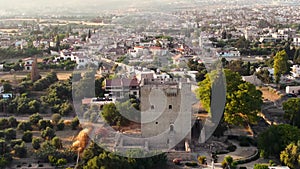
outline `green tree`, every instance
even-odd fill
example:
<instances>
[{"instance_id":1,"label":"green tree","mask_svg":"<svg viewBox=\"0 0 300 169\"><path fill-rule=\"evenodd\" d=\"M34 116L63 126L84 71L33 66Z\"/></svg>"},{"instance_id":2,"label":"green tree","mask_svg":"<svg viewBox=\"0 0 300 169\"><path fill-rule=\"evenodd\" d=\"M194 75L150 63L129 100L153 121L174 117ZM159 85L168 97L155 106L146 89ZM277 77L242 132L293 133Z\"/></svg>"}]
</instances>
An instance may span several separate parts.
<instances>
[{"instance_id":1,"label":"green tree","mask_svg":"<svg viewBox=\"0 0 300 169\"><path fill-rule=\"evenodd\" d=\"M44 118L38 113L34 113L36 114L32 114L29 118L29 122L33 125L37 125L39 121L40 120Z\"/></svg>"},{"instance_id":2,"label":"green tree","mask_svg":"<svg viewBox=\"0 0 300 169\"><path fill-rule=\"evenodd\" d=\"M258 142L258 148L259 148L261 152L261 156L266 157L270 156L275 156L279 157L281 151L283 151L286 147L288 145L292 142L297 142L300 138L300 130L296 127L286 124L279 124L281 125L271 126L266 130L260 134L259 133Z\"/></svg>"},{"instance_id":3,"label":"green tree","mask_svg":"<svg viewBox=\"0 0 300 169\"><path fill-rule=\"evenodd\" d=\"M4 91L5 92L11 92L12 90L12 86L9 82L5 81L2 85L3 85Z\"/></svg>"},{"instance_id":4,"label":"green tree","mask_svg":"<svg viewBox=\"0 0 300 169\"><path fill-rule=\"evenodd\" d=\"M33 135L31 131L28 131L24 132L24 133L22 137L22 140L27 143L32 142L32 137Z\"/></svg>"},{"instance_id":5,"label":"green tree","mask_svg":"<svg viewBox=\"0 0 300 169\"><path fill-rule=\"evenodd\" d=\"M19 123L17 129L20 130L25 131L30 130L31 132L32 128L31 123L26 121L23 121Z\"/></svg>"},{"instance_id":6,"label":"green tree","mask_svg":"<svg viewBox=\"0 0 300 169\"><path fill-rule=\"evenodd\" d=\"M58 123L57 126L56 126L58 131L60 131L64 130L65 124L64 125L64 120L61 119Z\"/></svg>"},{"instance_id":7,"label":"green tree","mask_svg":"<svg viewBox=\"0 0 300 169\"><path fill-rule=\"evenodd\" d=\"M84 151L82 157L83 163L87 163L88 161L89 160L96 156L97 156L105 151L104 150L102 147L101 147L96 143L92 141L89 145Z\"/></svg>"},{"instance_id":8,"label":"green tree","mask_svg":"<svg viewBox=\"0 0 300 169\"><path fill-rule=\"evenodd\" d=\"M50 140L54 137L55 137L55 132L52 128L48 127L46 127L46 129L41 132L41 137L45 139Z\"/></svg>"},{"instance_id":9,"label":"green tree","mask_svg":"<svg viewBox=\"0 0 300 169\"><path fill-rule=\"evenodd\" d=\"M289 69L288 64L288 56L285 50L280 50L282 51L277 52L274 58L274 66L273 64L274 70L275 81L278 85L280 81L280 77L284 74L288 73Z\"/></svg>"},{"instance_id":10,"label":"green tree","mask_svg":"<svg viewBox=\"0 0 300 169\"><path fill-rule=\"evenodd\" d=\"M33 138L32 141L32 147L36 150L40 148L40 144L41 140L38 138Z\"/></svg>"},{"instance_id":11,"label":"green tree","mask_svg":"<svg viewBox=\"0 0 300 169\"><path fill-rule=\"evenodd\" d=\"M39 120L39 121L38 125L40 130L44 130L48 127L53 128L53 126L50 120Z\"/></svg>"},{"instance_id":12,"label":"green tree","mask_svg":"<svg viewBox=\"0 0 300 169\"><path fill-rule=\"evenodd\" d=\"M289 123L294 126L300 127L300 98L291 98L284 102L283 103L283 109L285 112L284 116L288 121L289 119Z\"/></svg>"},{"instance_id":13,"label":"green tree","mask_svg":"<svg viewBox=\"0 0 300 169\"><path fill-rule=\"evenodd\" d=\"M281 151L280 156L280 158L281 162L282 162L289 167L294 168L299 168L300 164L300 143L299 140L297 146L295 143L291 143L284 149L286 150Z\"/></svg>"},{"instance_id":14,"label":"green tree","mask_svg":"<svg viewBox=\"0 0 300 169\"><path fill-rule=\"evenodd\" d=\"M5 129L9 127L10 126L9 122L6 118L2 118L1 120L0 118L0 129Z\"/></svg>"},{"instance_id":15,"label":"green tree","mask_svg":"<svg viewBox=\"0 0 300 169\"><path fill-rule=\"evenodd\" d=\"M11 115L8 119L9 125L14 128L18 126L18 122L16 118L12 116ZM2 126L1 124L0 126Z\"/></svg>"},{"instance_id":16,"label":"green tree","mask_svg":"<svg viewBox=\"0 0 300 169\"><path fill-rule=\"evenodd\" d=\"M117 109L116 105L113 103L109 103L111 104L107 104L103 106L102 115L102 116L107 123L111 125L119 125L123 124L123 118L124 118L119 112Z\"/></svg>"},{"instance_id":17,"label":"green tree","mask_svg":"<svg viewBox=\"0 0 300 169\"><path fill-rule=\"evenodd\" d=\"M69 114L73 111L73 107L72 107L71 103L70 103L67 101L63 103L59 106L59 112L58 110L59 114L60 114L64 116L64 115L68 115Z\"/></svg>"},{"instance_id":18,"label":"green tree","mask_svg":"<svg viewBox=\"0 0 300 169\"><path fill-rule=\"evenodd\" d=\"M63 145L62 147L62 143L61 139L59 139L56 135L53 139L52 137L51 144L55 147L57 148L55 149L62 149Z\"/></svg>"},{"instance_id":19,"label":"green tree","mask_svg":"<svg viewBox=\"0 0 300 169\"><path fill-rule=\"evenodd\" d=\"M233 168L231 169L236 168L236 164L234 162L233 158L230 156L225 156L224 161L222 163L222 167L226 169L228 169Z\"/></svg>"},{"instance_id":20,"label":"green tree","mask_svg":"<svg viewBox=\"0 0 300 169\"><path fill-rule=\"evenodd\" d=\"M300 64L300 50L298 47L295 52L293 60L294 64Z\"/></svg>"},{"instance_id":21,"label":"green tree","mask_svg":"<svg viewBox=\"0 0 300 169\"><path fill-rule=\"evenodd\" d=\"M255 86L247 82L242 81L241 76L237 73L227 69L224 70L226 81L226 103L224 113L224 118L226 123L233 124L243 124L244 122L251 123L255 123L257 119L257 112L259 111L262 104L262 94L258 89L257 91ZM211 113L211 90L213 85L217 83L223 83L222 79L222 75L220 75L220 72L214 71L208 74L207 73L205 80L199 83L199 87L197 91L197 96L200 100L205 110Z\"/></svg>"},{"instance_id":22,"label":"green tree","mask_svg":"<svg viewBox=\"0 0 300 169\"><path fill-rule=\"evenodd\" d=\"M80 123L78 117L74 117L71 122L71 126L72 130L76 130L78 127Z\"/></svg>"},{"instance_id":23,"label":"green tree","mask_svg":"<svg viewBox=\"0 0 300 169\"><path fill-rule=\"evenodd\" d=\"M15 156L18 157L22 158L26 157L27 153L27 149L24 142L22 142L21 145L15 145L13 149L14 149Z\"/></svg>"},{"instance_id":24,"label":"green tree","mask_svg":"<svg viewBox=\"0 0 300 169\"><path fill-rule=\"evenodd\" d=\"M9 128L5 130L5 139L8 140L16 139L16 130L12 128Z\"/></svg>"},{"instance_id":25,"label":"green tree","mask_svg":"<svg viewBox=\"0 0 300 169\"><path fill-rule=\"evenodd\" d=\"M269 71L265 69L261 69L263 70L260 70L254 74L259 78L257 79L259 79L264 83L268 83L268 84L272 82L272 78Z\"/></svg>"}]
</instances>

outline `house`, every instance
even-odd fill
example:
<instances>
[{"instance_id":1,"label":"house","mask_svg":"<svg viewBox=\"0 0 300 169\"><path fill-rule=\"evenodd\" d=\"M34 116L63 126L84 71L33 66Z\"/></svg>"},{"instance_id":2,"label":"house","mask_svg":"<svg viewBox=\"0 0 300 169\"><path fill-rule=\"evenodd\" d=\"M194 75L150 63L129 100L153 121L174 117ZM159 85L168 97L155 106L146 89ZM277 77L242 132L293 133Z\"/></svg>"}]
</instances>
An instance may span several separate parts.
<instances>
[{"instance_id":1,"label":"house","mask_svg":"<svg viewBox=\"0 0 300 169\"><path fill-rule=\"evenodd\" d=\"M231 50L227 51L221 51L217 52L217 56L222 57L240 57L240 52L236 50Z\"/></svg>"},{"instance_id":2,"label":"house","mask_svg":"<svg viewBox=\"0 0 300 169\"><path fill-rule=\"evenodd\" d=\"M300 45L300 35L295 35L297 36L293 37L292 45L297 46L295 47L299 47Z\"/></svg>"},{"instance_id":3,"label":"house","mask_svg":"<svg viewBox=\"0 0 300 169\"><path fill-rule=\"evenodd\" d=\"M300 76L300 66L298 65L294 65L290 68L292 69L291 72L293 77L295 78L299 78Z\"/></svg>"},{"instance_id":4,"label":"house","mask_svg":"<svg viewBox=\"0 0 300 169\"><path fill-rule=\"evenodd\" d=\"M173 58L172 56L173 64L178 65L180 65L182 63L188 63L188 60L194 57L190 55L186 55L178 54L179 55L175 55Z\"/></svg>"},{"instance_id":5,"label":"house","mask_svg":"<svg viewBox=\"0 0 300 169\"><path fill-rule=\"evenodd\" d=\"M129 55L135 58L138 57L142 56L143 55L148 55L149 53L148 49L146 47L142 46L136 46L132 49L129 49L128 52Z\"/></svg>"},{"instance_id":6,"label":"house","mask_svg":"<svg viewBox=\"0 0 300 169\"><path fill-rule=\"evenodd\" d=\"M138 81L136 77L132 78L125 78L107 79L105 81L105 90L110 92L110 94L118 99L120 99L124 98L128 95L133 95L137 97L139 97L139 85Z\"/></svg>"},{"instance_id":7,"label":"house","mask_svg":"<svg viewBox=\"0 0 300 169\"><path fill-rule=\"evenodd\" d=\"M291 169L287 166L270 166L267 168L272 169Z\"/></svg>"},{"instance_id":8,"label":"house","mask_svg":"<svg viewBox=\"0 0 300 169\"><path fill-rule=\"evenodd\" d=\"M154 78L157 79L170 79L170 75L166 73L156 73L158 74L154 74Z\"/></svg>"},{"instance_id":9,"label":"house","mask_svg":"<svg viewBox=\"0 0 300 169\"><path fill-rule=\"evenodd\" d=\"M251 75L249 76L242 76L242 80L250 83L256 86L261 86L263 84L261 80L259 79L258 78L256 75Z\"/></svg>"},{"instance_id":10,"label":"house","mask_svg":"<svg viewBox=\"0 0 300 169\"><path fill-rule=\"evenodd\" d=\"M34 61L34 58L31 57L23 59L24 65L24 70L27 71L31 71L32 69L32 65Z\"/></svg>"},{"instance_id":11,"label":"house","mask_svg":"<svg viewBox=\"0 0 300 169\"><path fill-rule=\"evenodd\" d=\"M286 93L300 94L300 86L286 86Z\"/></svg>"},{"instance_id":12,"label":"house","mask_svg":"<svg viewBox=\"0 0 300 169\"><path fill-rule=\"evenodd\" d=\"M163 56L167 54L168 50L160 47L154 46L153 46L149 48L149 51L152 52L153 55L156 56Z\"/></svg>"},{"instance_id":13,"label":"house","mask_svg":"<svg viewBox=\"0 0 300 169\"><path fill-rule=\"evenodd\" d=\"M139 80L137 81L141 81L143 79L153 79L155 74L156 73L152 70L147 70L149 71L146 70L144 71L139 71L141 72L137 73L136 78Z\"/></svg>"},{"instance_id":14,"label":"house","mask_svg":"<svg viewBox=\"0 0 300 169\"><path fill-rule=\"evenodd\" d=\"M101 66L99 70L99 72L101 75L105 75L110 74L110 69L104 66Z\"/></svg>"},{"instance_id":15,"label":"house","mask_svg":"<svg viewBox=\"0 0 300 169\"><path fill-rule=\"evenodd\" d=\"M115 103L116 101L116 99L114 98L104 97L102 98L86 98L82 99L82 104L85 105L89 105L94 104L102 106L106 104Z\"/></svg>"},{"instance_id":16,"label":"house","mask_svg":"<svg viewBox=\"0 0 300 169\"><path fill-rule=\"evenodd\" d=\"M4 91L4 87L2 83L0 83L0 93L3 93Z\"/></svg>"}]
</instances>

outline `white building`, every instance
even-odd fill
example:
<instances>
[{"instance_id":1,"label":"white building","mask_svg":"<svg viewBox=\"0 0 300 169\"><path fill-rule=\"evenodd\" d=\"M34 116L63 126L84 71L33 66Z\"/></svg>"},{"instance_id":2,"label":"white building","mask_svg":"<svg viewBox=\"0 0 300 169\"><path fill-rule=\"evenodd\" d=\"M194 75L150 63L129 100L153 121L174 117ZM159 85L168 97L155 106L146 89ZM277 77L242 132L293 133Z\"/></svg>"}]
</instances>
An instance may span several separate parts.
<instances>
[{"instance_id":1,"label":"white building","mask_svg":"<svg viewBox=\"0 0 300 169\"><path fill-rule=\"evenodd\" d=\"M0 82L0 93L3 93L4 91L4 87Z\"/></svg>"},{"instance_id":2,"label":"white building","mask_svg":"<svg viewBox=\"0 0 300 169\"><path fill-rule=\"evenodd\" d=\"M269 166L269 169L291 169L287 166Z\"/></svg>"},{"instance_id":3,"label":"white building","mask_svg":"<svg viewBox=\"0 0 300 169\"><path fill-rule=\"evenodd\" d=\"M286 86L286 93L300 94L300 86Z\"/></svg>"},{"instance_id":4,"label":"white building","mask_svg":"<svg viewBox=\"0 0 300 169\"><path fill-rule=\"evenodd\" d=\"M295 36L293 39L292 45L293 44L295 46L299 47L300 45L300 36L298 35L299 36Z\"/></svg>"},{"instance_id":5,"label":"white building","mask_svg":"<svg viewBox=\"0 0 300 169\"><path fill-rule=\"evenodd\" d=\"M228 51L221 51L217 52L217 56L222 57L240 57L240 52L236 50L232 50Z\"/></svg>"},{"instance_id":6,"label":"white building","mask_svg":"<svg viewBox=\"0 0 300 169\"><path fill-rule=\"evenodd\" d=\"M32 69L32 65L34 61L34 58L31 57L23 59L24 65L24 70L27 71L31 71Z\"/></svg>"},{"instance_id":7,"label":"white building","mask_svg":"<svg viewBox=\"0 0 300 169\"><path fill-rule=\"evenodd\" d=\"M294 65L290 68L292 69L291 72L293 77L295 78L299 78L300 76L300 66L298 65Z\"/></svg>"}]
</instances>

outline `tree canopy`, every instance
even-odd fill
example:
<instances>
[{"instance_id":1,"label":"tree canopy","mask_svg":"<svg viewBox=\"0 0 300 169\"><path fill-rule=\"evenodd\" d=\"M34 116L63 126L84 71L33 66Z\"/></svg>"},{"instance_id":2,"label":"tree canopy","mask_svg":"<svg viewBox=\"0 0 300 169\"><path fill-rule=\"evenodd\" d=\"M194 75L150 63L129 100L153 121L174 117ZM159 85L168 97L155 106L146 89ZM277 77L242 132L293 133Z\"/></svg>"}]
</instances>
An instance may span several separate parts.
<instances>
[{"instance_id":1,"label":"tree canopy","mask_svg":"<svg viewBox=\"0 0 300 169\"><path fill-rule=\"evenodd\" d=\"M281 151L280 158L280 159L283 163L289 167L294 168L298 168L300 165L300 143L299 140L297 144L293 143L289 144L285 149L286 150Z\"/></svg>"},{"instance_id":2,"label":"tree canopy","mask_svg":"<svg viewBox=\"0 0 300 169\"><path fill-rule=\"evenodd\" d=\"M268 155L279 157L281 151L283 151L287 145L288 145L292 142L297 142L300 138L300 130L296 127L286 124L282 124L280 125L272 126L270 127L259 135L258 140L258 148L259 148L261 152L261 156L266 157L270 156Z\"/></svg>"},{"instance_id":3,"label":"tree canopy","mask_svg":"<svg viewBox=\"0 0 300 169\"><path fill-rule=\"evenodd\" d=\"M291 125L295 126L300 127L300 98L291 98L284 102L283 103L283 109L285 112L284 117L288 120Z\"/></svg>"},{"instance_id":4,"label":"tree canopy","mask_svg":"<svg viewBox=\"0 0 300 169\"><path fill-rule=\"evenodd\" d=\"M274 66L273 64L274 70L275 82L278 84L280 81L280 77L284 74L285 74L289 71L288 62L287 63L288 59L288 56L285 50L280 50L282 51L277 52L274 58Z\"/></svg>"},{"instance_id":5,"label":"tree canopy","mask_svg":"<svg viewBox=\"0 0 300 169\"><path fill-rule=\"evenodd\" d=\"M224 113L224 118L226 123L233 124L242 124L245 122L252 123L256 123L257 113L260 109L262 104L262 94L254 85L247 82L244 82L239 74L230 70L226 69L224 71L226 79L226 85L227 89L226 94L226 103ZM202 104L206 111L211 112L211 93L212 85L215 81L217 75L217 71L212 71L211 73L207 74L205 80L199 83L199 87L197 91L197 96L201 101Z\"/></svg>"}]
</instances>

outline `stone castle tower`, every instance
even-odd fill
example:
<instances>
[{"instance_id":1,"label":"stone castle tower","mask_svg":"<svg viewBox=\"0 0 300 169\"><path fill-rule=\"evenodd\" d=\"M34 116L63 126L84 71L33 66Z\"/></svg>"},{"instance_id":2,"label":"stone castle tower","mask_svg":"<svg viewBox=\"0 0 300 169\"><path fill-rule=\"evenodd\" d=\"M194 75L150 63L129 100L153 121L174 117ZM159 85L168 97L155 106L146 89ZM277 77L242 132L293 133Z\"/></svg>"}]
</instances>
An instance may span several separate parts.
<instances>
[{"instance_id":1,"label":"stone castle tower","mask_svg":"<svg viewBox=\"0 0 300 169\"><path fill-rule=\"evenodd\" d=\"M192 114L191 84L184 79L179 80L175 79L143 79L141 83L140 91L141 107L141 134L143 138L148 138L149 142L149 149L170 149L176 146L180 142L192 139L191 138Z\"/></svg>"},{"instance_id":2,"label":"stone castle tower","mask_svg":"<svg viewBox=\"0 0 300 169\"><path fill-rule=\"evenodd\" d=\"M37 62L37 58L35 55L34 60L32 64L31 77L31 81L34 82L40 78L40 76L38 70Z\"/></svg>"}]
</instances>

